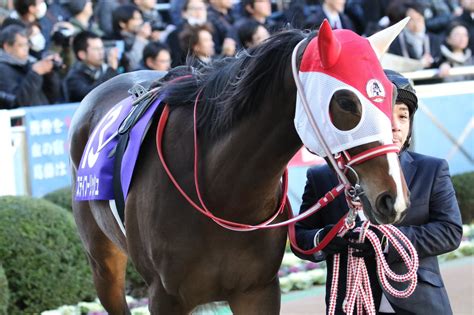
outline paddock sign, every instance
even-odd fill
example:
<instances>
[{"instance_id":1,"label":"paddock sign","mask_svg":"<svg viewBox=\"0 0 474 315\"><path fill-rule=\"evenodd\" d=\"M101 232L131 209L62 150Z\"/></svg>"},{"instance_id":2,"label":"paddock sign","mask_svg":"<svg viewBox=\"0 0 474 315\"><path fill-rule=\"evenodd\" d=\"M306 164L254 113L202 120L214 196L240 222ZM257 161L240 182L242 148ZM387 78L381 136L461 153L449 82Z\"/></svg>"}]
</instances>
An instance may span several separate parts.
<instances>
[{"instance_id":1,"label":"paddock sign","mask_svg":"<svg viewBox=\"0 0 474 315\"><path fill-rule=\"evenodd\" d=\"M42 106L25 108L25 120L27 143L28 169L28 175L32 196L40 197L52 191L71 185L69 154L68 132L73 114L78 106L77 104L70 104L66 105Z\"/></svg>"}]
</instances>

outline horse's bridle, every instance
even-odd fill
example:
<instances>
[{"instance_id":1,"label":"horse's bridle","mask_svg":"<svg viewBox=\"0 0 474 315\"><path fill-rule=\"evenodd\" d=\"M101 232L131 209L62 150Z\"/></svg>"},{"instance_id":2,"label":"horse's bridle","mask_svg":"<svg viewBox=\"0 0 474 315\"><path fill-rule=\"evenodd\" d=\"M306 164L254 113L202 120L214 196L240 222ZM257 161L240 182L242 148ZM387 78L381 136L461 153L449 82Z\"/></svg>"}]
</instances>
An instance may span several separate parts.
<instances>
[{"instance_id":1,"label":"horse's bridle","mask_svg":"<svg viewBox=\"0 0 474 315\"><path fill-rule=\"evenodd\" d=\"M296 56L298 49L306 39L302 39L293 50L292 59L292 70L298 93L302 100L311 125L318 139L323 146L329 160L337 174L340 181L339 185L328 192L312 207L294 218L287 196L288 188L288 175L286 169L282 178L282 197L278 209L272 217L259 224L253 225L229 221L216 216L206 207L201 195L198 183L198 152L197 129L197 108L201 91L197 95L194 106L194 179L196 191L201 206L194 202L178 183L167 166L162 149L162 140L170 108L166 105L158 123L156 143L159 157L168 176L182 196L197 210L224 228L236 231L249 231L289 226L289 236L294 248L302 253L311 254L324 248L344 225L349 226L353 225L357 212L361 207L359 196L363 193L358 182L358 176L352 166L357 165L381 155L399 151L398 147L393 144L382 145L365 151L352 157L346 150L333 156L311 113L298 73L296 65ZM300 250L296 243L294 224L308 217L318 211L340 195L344 190L350 210L333 228L318 246L308 251ZM290 219L277 223L270 223L282 213L286 205ZM345 175L347 171L353 172L357 182L353 186Z\"/></svg>"}]
</instances>

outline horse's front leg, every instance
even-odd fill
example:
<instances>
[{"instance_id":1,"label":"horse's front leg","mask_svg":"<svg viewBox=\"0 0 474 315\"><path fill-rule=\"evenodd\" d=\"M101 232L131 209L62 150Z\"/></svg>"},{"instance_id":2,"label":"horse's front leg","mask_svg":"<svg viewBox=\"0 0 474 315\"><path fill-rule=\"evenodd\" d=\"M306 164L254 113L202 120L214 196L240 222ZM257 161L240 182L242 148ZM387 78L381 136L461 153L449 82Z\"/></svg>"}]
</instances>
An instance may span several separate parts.
<instances>
[{"instance_id":1,"label":"horse's front leg","mask_svg":"<svg viewBox=\"0 0 474 315\"><path fill-rule=\"evenodd\" d=\"M270 314L279 314L281 303L281 295L278 277L274 277L276 278L266 286L261 288L241 293L236 293L229 298L228 302L233 314L238 315L249 315L253 314L257 315Z\"/></svg>"},{"instance_id":2,"label":"horse's front leg","mask_svg":"<svg viewBox=\"0 0 474 315\"><path fill-rule=\"evenodd\" d=\"M177 315L184 315L189 314L189 310L186 310L183 306L175 297L168 294L163 286L160 278L156 277L149 286L148 290L149 296L149 308L150 314L157 315L166 315L170 314Z\"/></svg>"}]
</instances>

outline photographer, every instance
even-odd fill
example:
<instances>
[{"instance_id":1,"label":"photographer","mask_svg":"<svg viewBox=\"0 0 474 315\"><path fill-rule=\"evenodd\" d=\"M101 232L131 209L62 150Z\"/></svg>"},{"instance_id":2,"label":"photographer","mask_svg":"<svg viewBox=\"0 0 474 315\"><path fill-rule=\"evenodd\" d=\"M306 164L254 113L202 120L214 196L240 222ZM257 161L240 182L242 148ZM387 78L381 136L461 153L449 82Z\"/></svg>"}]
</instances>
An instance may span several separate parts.
<instances>
[{"instance_id":1,"label":"photographer","mask_svg":"<svg viewBox=\"0 0 474 315\"><path fill-rule=\"evenodd\" d=\"M64 78L70 68L75 60L74 54L71 47L74 31L74 27L71 23L64 21L57 23L53 26L51 38L51 44L49 48L49 52L58 53L63 61L63 64L60 70L61 78Z\"/></svg>"},{"instance_id":2,"label":"photographer","mask_svg":"<svg viewBox=\"0 0 474 315\"><path fill-rule=\"evenodd\" d=\"M113 26L114 34L110 40L123 41L124 43L124 53L120 61L120 66L126 73L138 67L141 60L144 47L148 44L152 32L151 25L148 23L143 21L142 14L136 5L126 4L118 7L113 11Z\"/></svg>"},{"instance_id":3,"label":"photographer","mask_svg":"<svg viewBox=\"0 0 474 315\"><path fill-rule=\"evenodd\" d=\"M43 105L51 104L57 102L60 97L60 81L58 73L55 70L55 64L61 63L59 56L55 53L35 62L31 62L28 55L29 49L28 40L25 27L17 25L9 25L0 31L0 44L2 49L0 51L0 72L2 75L0 78L0 89L3 93L0 96L0 109L9 109L22 106Z\"/></svg>"},{"instance_id":4,"label":"photographer","mask_svg":"<svg viewBox=\"0 0 474 315\"><path fill-rule=\"evenodd\" d=\"M73 41L73 49L78 61L74 64L68 73L65 80L65 90L67 99L72 102L79 102L95 87L118 74L117 70L118 66L118 51L116 47L109 50L107 57L107 63L104 62L105 52L103 42L101 38L93 32L85 31L77 34Z\"/></svg>"},{"instance_id":5,"label":"photographer","mask_svg":"<svg viewBox=\"0 0 474 315\"><path fill-rule=\"evenodd\" d=\"M162 41L160 37L161 37L161 33L165 30L166 26L160 14L156 8L157 0L133 0L133 2L140 11L144 22L150 24L152 31L150 36L150 40L155 41Z\"/></svg>"}]
</instances>

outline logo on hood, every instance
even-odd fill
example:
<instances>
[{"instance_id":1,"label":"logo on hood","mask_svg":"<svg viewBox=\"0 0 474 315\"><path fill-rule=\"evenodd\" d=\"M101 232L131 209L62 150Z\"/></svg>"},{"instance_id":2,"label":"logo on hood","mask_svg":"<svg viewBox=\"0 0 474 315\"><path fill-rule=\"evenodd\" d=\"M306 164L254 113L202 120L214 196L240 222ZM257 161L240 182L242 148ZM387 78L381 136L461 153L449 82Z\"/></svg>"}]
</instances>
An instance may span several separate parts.
<instances>
[{"instance_id":1,"label":"logo on hood","mask_svg":"<svg viewBox=\"0 0 474 315\"><path fill-rule=\"evenodd\" d=\"M374 102L380 103L384 101L386 93L383 85L379 80L375 79L370 79L372 80L369 80L366 86L366 91L369 99Z\"/></svg>"}]
</instances>

